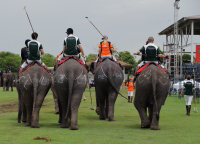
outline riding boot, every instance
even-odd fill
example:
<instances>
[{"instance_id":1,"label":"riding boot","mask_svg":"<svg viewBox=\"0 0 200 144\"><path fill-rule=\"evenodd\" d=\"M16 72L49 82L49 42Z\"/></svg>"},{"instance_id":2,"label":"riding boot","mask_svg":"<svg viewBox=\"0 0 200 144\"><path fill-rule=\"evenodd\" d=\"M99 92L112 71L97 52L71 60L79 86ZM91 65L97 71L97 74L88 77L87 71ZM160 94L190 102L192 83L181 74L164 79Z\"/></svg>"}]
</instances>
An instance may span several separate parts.
<instances>
[{"instance_id":1,"label":"riding boot","mask_svg":"<svg viewBox=\"0 0 200 144\"><path fill-rule=\"evenodd\" d=\"M191 105L188 105L188 116L190 116Z\"/></svg>"},{"instance_id":2,"label":"riding boot","mask_svg":"<svg viewBox=\"0 0 200 144\"><path fill-rule=\"evenodd\" d=\"M188 105L186 105L186 115L188 115Z\"/></svg>"},{"instance_id":3,"label":"riding boot","mask_svg":"<svg viewBox=\"0 0 200 144\"><path fill-rule=\"evenodd\" d=\"M128 102L130 102L130 96L128 96Z\"/></svg>"}]
</instances>

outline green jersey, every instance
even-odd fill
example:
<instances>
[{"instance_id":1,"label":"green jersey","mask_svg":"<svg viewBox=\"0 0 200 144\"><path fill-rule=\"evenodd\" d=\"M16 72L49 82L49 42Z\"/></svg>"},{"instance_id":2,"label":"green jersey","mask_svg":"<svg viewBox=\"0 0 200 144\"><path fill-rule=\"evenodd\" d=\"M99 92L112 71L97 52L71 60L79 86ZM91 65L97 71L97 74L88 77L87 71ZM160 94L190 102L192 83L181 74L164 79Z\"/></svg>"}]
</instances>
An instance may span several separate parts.
<instances>
[{"instance_id":1,"label":"green jersey","mask_svg":"<svg viewBox=\"0 0 200 144\"><path fill-rule=\"evenodd\" d=\"M43 49L42 44L35 40L31 40L33 41L28 42L28 60L40 60L40 50L42 50Z\"/></svg>"},{"instance_id":2,"label":"green jersey","mask_svg":"<svg viewBox=\"0 0 200 144\"><path fill-rule=\"evenodd\" d=\"M151 43L148 44L143 46L140 50L141 53L145 55L145 61L158 61L158 58L157 58L160 53L159 49L158 48L155 44Z\"/></svg>"},{"instance_id":3,"label":"green jersey","mask_svg":"<svg viewBox=\"0 0 200 144\"><path fill-rule=\"evenodd\" d=\"M194 86L193 82L189 80L185 80L184 83L184 85L182 85L186 88L185 89L184 95L189 95L193 96L193 90Z\"/></svg>"},{"instance_id":4,"label":"green jersey","mask_svg":"<svg viewBox=\"0 0 200 144\"><path fill-rule=\"evenodd\" d=\"M78 53L77 47L80 43L81 45L79 38L71 34L69 36L65 38L64 42L64 46L66 46L66 51L64 51L65 54L70 55L77 55Z\"/></svg>"}]
</instances>

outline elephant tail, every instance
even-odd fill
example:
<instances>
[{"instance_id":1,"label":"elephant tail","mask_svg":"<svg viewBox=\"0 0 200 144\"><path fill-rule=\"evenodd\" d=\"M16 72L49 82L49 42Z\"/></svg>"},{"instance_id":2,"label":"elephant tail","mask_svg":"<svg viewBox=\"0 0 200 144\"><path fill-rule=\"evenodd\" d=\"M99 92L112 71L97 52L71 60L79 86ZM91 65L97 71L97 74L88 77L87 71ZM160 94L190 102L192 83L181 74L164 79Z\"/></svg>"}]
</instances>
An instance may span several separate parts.
<instances>
[{"instance_id":1,"label":"elephant tail","mask_svg":"<svg viewBox=\"0 0 200 144\"><path fill-rule=\"evenodd\" d=\"M156 117L158 121L159 119L159 115L157 102L156 95L156 89L157 77L156 73L152 73L152 80L151 78L152 82L153 94L153 95L155 103L154 102L156 111Z\"/></svg>"},{"instance_id":2,"label":"elephant tail","mask_svg":"<svg viewBox=\"0 0 200 144\"><path fill-rule=\"evenodd\" d=\"M33 97L34 95L33 100L33 107L32 113L33 115L34 111L36 103L37 95L38 89L39 79L37 78L33 78Z\"/></svg>"},{"instance_id":3,"label":"elephant tail","mask_svg":"<svg viewBox=\"0 0 200 144\"><path fill-rule=\"evenodd\" d=\"M67 112L65 118L66 120L69 116L69 112L71 108L72 93L73 89L74 79L74 72L70 72L71 75L69 76L68 81L68 97Z\"/></svg>"},{"instance_id":4,"label":"elephant tail","mask_svg":"<svg viewBox=\"0 0 200 144\"><path fill-rule=\"evenodd\" d=\"M116 92L118 94L122 97L128 100L128 98L122 95L119 91L120 90L116 90L118 89L116 88L114 83L113 80L113 74L109 72L108 71L108 75L107 78L113 88Z\"/></svg>"}]
</instances>

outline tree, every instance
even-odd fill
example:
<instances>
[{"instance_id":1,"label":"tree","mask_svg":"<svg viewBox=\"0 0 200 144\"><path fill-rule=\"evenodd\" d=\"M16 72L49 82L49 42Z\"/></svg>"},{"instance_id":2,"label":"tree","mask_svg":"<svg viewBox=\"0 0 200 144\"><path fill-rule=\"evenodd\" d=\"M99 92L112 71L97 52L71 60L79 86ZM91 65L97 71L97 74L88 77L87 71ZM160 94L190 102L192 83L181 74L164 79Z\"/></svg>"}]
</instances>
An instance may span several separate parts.
<instances>
[{"instance_id":1,"label":"tree","mask_svg":"<svg viewBox=\"0 0 200 144\"><path fill-rule=\"evenodd\" d=\"M187 54L184 54L182 55L183 63L190 63L191 61L190 62L191 58L191 55Z\"/></svg>"},{"instance_id":2,"label":"tree","mask_svg":"<svg viewBox=\"0 0 200 144\"><path fill-rule=\"evenodd\" d=\"M132 67L127 68L125 69L126 73L131 74L132 72L132 68L136 66L137 64L136 60L135 62L135 57L132 55L131 55L129 51L125 51L123 52L119 52L119 55L115 57L117 57L122 61L131 65Z\"/></svg>"},{"instance_id":3,"label":"tree","mask_svg":"<svg viewBox=\"0 0 200 144\"><path fill-rule=\"evenodd\" d=\"M54 67L56 64L56 58L52 55L48 53L44 53L46 54L41 55L41 58L44 63L47 67Z\"/></svg>"},{"instance_id":4,"label":"tree","mask_svg":"<svg viewBox=\"0 0 200 144\"><path fill-rule=\"evenodd\" d=\"M92 60L93 59L97 59L95 58L99 55L95 54L89 54L86 59L86 62L88 62Z\"/></svg>"},{"instance_id":5,"label":"tree","mask_svg":"<svg viewBox=\"0 0 200 144\"><path fill-rule=\"evenodd\" d=\"M1 51L3 52L0 52L0 68L1 70L5 70L6 68L10 67L11 71L13 72L17 72L18 68L18 67L21 63L21 56L20 58L19 54L15 54L10 52Z\"/></svg>"}]
</instances>

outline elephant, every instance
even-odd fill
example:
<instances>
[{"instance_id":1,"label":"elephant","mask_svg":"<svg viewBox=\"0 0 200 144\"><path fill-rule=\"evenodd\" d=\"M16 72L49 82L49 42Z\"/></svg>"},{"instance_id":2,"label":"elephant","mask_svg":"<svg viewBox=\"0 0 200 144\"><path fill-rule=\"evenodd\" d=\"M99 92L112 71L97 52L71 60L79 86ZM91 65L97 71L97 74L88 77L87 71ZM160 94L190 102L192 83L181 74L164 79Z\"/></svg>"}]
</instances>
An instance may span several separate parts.
<instances>
[{"instance_id":1,"label":"elephant","mask_svg":"<svg viewBox=\"0 0 200 144\"><path fill-rule=\"evenodd\" d=\"M164 104L167 97L170 86L170 80L169 75L160 68L153 64L151 64L140 73L136 80L136 94L134 100L134 104L140 116L141 122L141 128L149 128L152 130L160 130L159 123L159 117L161 108ZM148 112L149 116L147 116L147 109L148 107Z\"/></svg>"},{"instance_id":2,"label":"elephant","mask_svg":"<svg viewBox=\"0 0 200 144\"><path fill-rule=\"evenodd\" d=\"M26 126L30 126L33 128L38 128L40 127L39 122L39 112L43 102L48 92L51 87L52 82L51 75L43 68L36 63L21 74L19 81L20 88L23 93L23 95L21 98L22 102L25 104L26 112L27 112L26 115L27 116L26 121Z\"/></svg>"},{"instance_id":3,"label":"elephant","mask_svg":"<svg viewBox=\"0 0 200 144\"><path fill-rule=\"evenodd\" d=\"M82 97L84 91L86 87L86 84L88 80L87 71L83 64L82 66L76 59L71 58L70 59L66 61L57 68L54 74L54 86L58 97L59 111L60 111L59 116L59 122L61 123L60 127L63 128L69 128L69 126L71 130L78 130L78 110ZM70 123L69 121L70 118Z\"/></svg>"},{"instance_id":4,"label":"elephant","mask_svg":"<svg viewBox=\"0 0 200 144\"><path fill-rule=\"evenodd\" d=\"M3 91L9 91L9 87L11 87L11 91L13 91L13 79L14 81L12 74L13 73L3 73Z\"/></svg>"},{"instance_id":5,"label":"elephant","mask_svg":"<svg viewBox=\"0 0 200 144\"><path fill-rule=\"evenodd\" d=\"M94 75L95 88L96 92L97 108L96 112L99 114L99 119L101 120L105 120L105 118L108 118L109 121L115 121L114 116L114 108L115 102L117 98L120 88L124 79L123 71L117 63L113 61L108 58L105 59L105 60L96 67ZM99 109L98 107L99 105Z\"/></svg>"}]
</instances>

